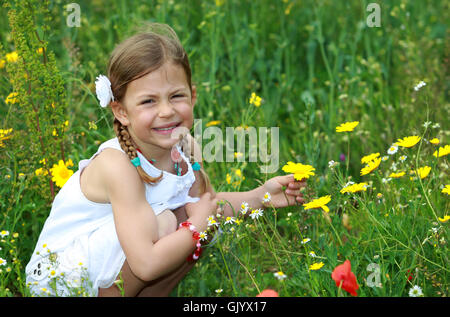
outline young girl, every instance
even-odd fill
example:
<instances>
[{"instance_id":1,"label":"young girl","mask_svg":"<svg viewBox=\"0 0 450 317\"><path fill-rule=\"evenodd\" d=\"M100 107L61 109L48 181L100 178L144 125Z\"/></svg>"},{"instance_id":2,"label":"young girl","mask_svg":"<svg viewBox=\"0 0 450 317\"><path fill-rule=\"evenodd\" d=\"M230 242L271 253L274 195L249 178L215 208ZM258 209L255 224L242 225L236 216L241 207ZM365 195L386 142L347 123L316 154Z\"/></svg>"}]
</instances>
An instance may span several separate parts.
<instances>
[{"instance_id":1,"label":"young girl","mask_svg":"<svg viewBox=\"0 0 450 317\"><path fill-rule=\"evenodd\" d=\"M244 200L253 208L263 208L262 198L267 191L272 196L271 203L278 208L303 202L299 189L306 184L295 181L293 175L274 177L256 189L246 192L215 193L198 157L194 157L199 147L189 134L173 137L176 131L189 131L193 124L193 109L197 99L196 88L191 82L191 71L188 58L174 31L166 25L152 24L153 30L132 36L116 47L110 58L107 77L99 76L96 81L98 98L102 107L110 106L114 115L114 129L117 137L103 143L90 159L80 161L78 171L70 178L57 195L26 270L28 287L36 296L56 296L83 295L100 296L168 296L170 292L196 262L187 262L185 258L197 259L201 250L198 233L207 229L207 218L217 213L217 201L224 200L230 202L237 211ZM227 206L222 210L225 216L232 216L232 208Z\"/></svg>"}]
</instances>

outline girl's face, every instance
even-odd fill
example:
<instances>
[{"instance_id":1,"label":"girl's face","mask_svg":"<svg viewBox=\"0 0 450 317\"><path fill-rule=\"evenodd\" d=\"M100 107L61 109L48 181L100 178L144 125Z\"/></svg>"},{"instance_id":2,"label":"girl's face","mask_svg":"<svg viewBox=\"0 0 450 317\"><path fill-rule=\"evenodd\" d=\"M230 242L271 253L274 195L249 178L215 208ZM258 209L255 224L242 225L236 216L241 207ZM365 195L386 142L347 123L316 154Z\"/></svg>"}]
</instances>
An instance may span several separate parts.
<instances>
[{"instance_id":1,"label":"girl's face","mask_svg":"<svg viewBox=\"0 0 450 317\"><path fill-rule=\"evenodd\" d=\"M166 63L158 69L140 78L129 83L124 97L122 102L112 104L112 108L115 116L127 128L135 143L141 148L150 148L153 146L164 149L170 149L179 140L170 136L176 127L181 127L191 129L193 122L193 110L196 100L196 90L194 85L191 93L184 70L181 66L170 63Z\"/></svg>"}]
</instances>

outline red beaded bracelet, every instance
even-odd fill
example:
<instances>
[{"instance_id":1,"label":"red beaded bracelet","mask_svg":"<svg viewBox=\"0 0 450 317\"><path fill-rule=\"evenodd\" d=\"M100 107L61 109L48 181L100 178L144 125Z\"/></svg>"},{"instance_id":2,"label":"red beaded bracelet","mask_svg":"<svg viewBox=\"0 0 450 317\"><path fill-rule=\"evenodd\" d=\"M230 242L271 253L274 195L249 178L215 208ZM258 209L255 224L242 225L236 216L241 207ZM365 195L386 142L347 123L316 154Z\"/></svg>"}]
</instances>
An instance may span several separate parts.
<instances>
[{"instance_id":1,"label":"red beaded bracelet","mask_svg":"<svg viewBox=\"0 0 450 317\"><path fill-rule=\"evenodd\" d=\"M202 252L200 240L200 236L194 225L193 226L191 222L185 221L179 225L179 229L184 227L185 228L189 229L193 234L192 233L193 238L196 243L196 247L197 247L193 254L188 257L186 261L191 261L198 260Z\"/></svg>"}]
</instances>

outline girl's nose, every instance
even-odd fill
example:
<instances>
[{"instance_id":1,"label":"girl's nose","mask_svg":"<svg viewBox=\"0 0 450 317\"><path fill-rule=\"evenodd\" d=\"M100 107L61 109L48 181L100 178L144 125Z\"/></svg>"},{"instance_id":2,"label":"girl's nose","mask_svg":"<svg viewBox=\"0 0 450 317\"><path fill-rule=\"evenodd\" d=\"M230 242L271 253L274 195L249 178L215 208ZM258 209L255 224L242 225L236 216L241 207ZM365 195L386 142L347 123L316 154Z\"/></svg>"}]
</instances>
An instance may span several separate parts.
<instances>
[{"instance_id":1,"label":"girl's nose","mask_svg":"<svg viewBox=\"0 0 450 317\"><path fill-rule=\"evenodd\" d=\"M164 101L160 103L159 113L159 117L168 117L172 116L175 112L173 108L173 107L169 101Z\"/></svg>"}]
</instances>

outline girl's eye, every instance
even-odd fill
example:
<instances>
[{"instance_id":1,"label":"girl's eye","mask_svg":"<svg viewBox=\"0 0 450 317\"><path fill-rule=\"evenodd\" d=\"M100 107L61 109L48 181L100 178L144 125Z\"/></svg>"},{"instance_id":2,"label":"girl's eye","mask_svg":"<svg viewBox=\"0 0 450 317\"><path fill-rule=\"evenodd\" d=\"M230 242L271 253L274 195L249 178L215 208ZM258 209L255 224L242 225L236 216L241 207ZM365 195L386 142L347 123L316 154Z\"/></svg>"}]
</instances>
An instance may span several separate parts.
<instances>
[{"instance_id":1,"label":"girl's eye","mask_svg":"<svg viewBox=\"0 0 450 317\"><path fill-rule=\"evenodd\" d=\"M153 99L149 99L142 102L142 104L145 104L150 103L154 100Z\"/></svg>"},{"instance_id":2,"label":"girl's eye","mask_svg":"<svg viewBox=\"0 0 450 317\"><path fill-rule=\"evenodd\" d=\"M184 95L182 94L176 94L178 95L174 95L173 98L184 97Z\"/></svg>"}]
</instances>

